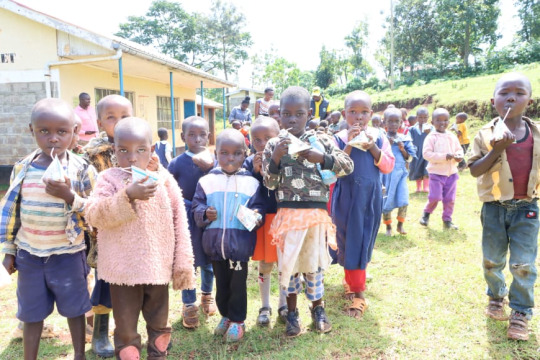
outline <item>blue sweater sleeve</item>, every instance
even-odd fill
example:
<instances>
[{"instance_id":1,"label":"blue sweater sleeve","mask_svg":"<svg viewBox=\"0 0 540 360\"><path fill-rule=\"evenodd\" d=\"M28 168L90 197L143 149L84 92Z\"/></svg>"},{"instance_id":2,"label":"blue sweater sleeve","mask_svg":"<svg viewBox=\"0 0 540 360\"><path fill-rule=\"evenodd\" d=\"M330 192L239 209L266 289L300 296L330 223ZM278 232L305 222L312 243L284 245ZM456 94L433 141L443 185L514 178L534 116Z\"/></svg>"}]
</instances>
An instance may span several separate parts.
<instances>
[{"instance_id":1,"label":"blue sweater sleeve","mask_svg":"<svg viewBox=\"0 0 540 360\"><path fill-rule=\"evenodd\" d=\"M206 217L205 213L208 208L206 195L203 189L200 184L197 184L196 190L192 202L192 210L194 214L194 218L196 223L199 227L203 228L212 223Z\"/></svg>"}]
</instances>

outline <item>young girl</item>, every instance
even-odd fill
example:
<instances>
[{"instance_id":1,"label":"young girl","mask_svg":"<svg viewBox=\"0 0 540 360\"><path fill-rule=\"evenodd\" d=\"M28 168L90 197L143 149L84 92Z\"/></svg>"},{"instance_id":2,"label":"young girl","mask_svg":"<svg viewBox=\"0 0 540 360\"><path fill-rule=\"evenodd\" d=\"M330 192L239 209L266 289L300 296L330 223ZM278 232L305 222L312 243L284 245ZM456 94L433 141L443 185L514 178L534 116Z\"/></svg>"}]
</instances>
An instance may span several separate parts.
<instances>
[{"instance_id":1,"label":"young girl","mask_svg":"<svg viewBox=\"0 0 540 360\"><path fill-rule=\"evenodd\" d=\"M382 207L382 189L380 177L381 173L390 173L394 166L394 158L388 141L384 135L376 129L367 126L373 113L371 99L367 93L360 91L354 91L346 96L345 100L344 109L342 113L348 124L349 128L338 133L334 137L340 149L350 156L354 163L354 173L337 180L332 200L332 217L337 229L338 261L345 269L345 289L346 293L353 296L352 302L349 306L347 312L349 316L358 318L362 316L368 306L364 298L367 264L371 261L371 256L381 219ZM364 130L368 140L361 149L353 147L348 143L360 134Z\"/></svg>"},{"instance_id":2,"label":"young girl","mask_svg":"<svg viewBox=\"0 0 540 360\"><path fill-rule=\"evenodd\" d=\"M334 145L332 140L329 136L305 130L306 123L311 114L310 105L310 95L306 89L299 87L289 87L282 93L280 105L282 129L289 129L289 133L298 138L300 142L318 144L319 150L313 144L310 148L290 156L289 151L292 141L289 136L280 136L269 140L264 151L263 162L264 183L270 189L275 189L277 194L278 211L272 223L270 232L278 248L278 265L281 275L280 285L287 295L288 312L286 326L286 336L295 337L302 333L297 307L297 294L302 292L302 279L299 273L304 273L306 284L306 296L312 303L312 317L316 332L324 333L331 330L331 325L326 315L322 302L324 291L324 271L330 263L327 242L334 242L334 229L326 209L329 192L328 186L322 181L321 170L331 170L338 176L343 176L352 172L353 167L351 159Z\"/></svg>"},{"instance_id":3,"label":"young girl","mask_svg":"<svg viewBox=\"0 0 540 360\"><path fill-rule=\"evenodd\" d=\"M397 218L398 222L397 227L397 232L401 234L406 234L405 230L403 226L407 212L409 197L407 182L408 171L406 165L409 162L416 156L416 149L408 135L399 134L398 132L402 125L400 118L402 114L399 110L390 108L386 110L384 114L385 121L387 125L387 137L391 145L392 151L395 158L395 165L393 171L389 174L383 176L383 184L386 190L386 196L383 200L383 221L386 226L386 236L392 236L391 213L393 209L398 208L398 213Z\"/></svg>"},{"instance_id":4,"label":"young girl","mask_svg":"<svg viewBox=\"0 0 540 360\"><path fill-rule=\"evenodd\" d=\"M269 108L272 103L272 100L274 96L274 89L269 87L264 90L264 98L257 99L257 100L255 104L254 113L255 117L257 117L261 115L264 116L269 116Z\"/></svg>"},{"instance_id":5,"label":"young girl","mask_svg":"<svg viewBox=\"0 0 540 360\"><path fill-rule=\"evenodd\" d=\"M416 118L417 122L412 128L411 126L409 133L412 139L413 144L416 146L417 150L416 156L410 164L410 168L409 179L416 181L416 192L427 192L429 187L429 176L426 168L428 162L424 159L422 151L425 139L429 133L433 130L433 127L427 123L429 116L428 108L422 107L417 110Z\"/></svg>"},{"instance_id":6,"label":"young girl","mask_svg":"<svg viewBox=\"0 0 540 360\"><path fill-rule=\"evenodd\" d=\"M180 189L171 175L161 167L157 175L158 181L145 185L148 178L132 181L131 165L145 170L150 162L152 135L151 128L144 119L128 118L119 121L114 130L114 149L119 168L111 168L101 173L88 205L86 216L88 223L99 228L98 236L98 276L109 283L116 327L114 334L115 352L118 359L139 359L141 351L141 338L137 331L137 321L142 310L148 333L147 350L149 358L162 358L166 356L172 328L168 325L168 287L172 279L174 289L194 288L193 257L186 214Z\"/></svg>"},{"instance_id":7,"label":"young girl","mask_svg":"<svg viewBox=\"0 0 540 360\"><path fill-rule=\"evenodd\" d=\"M262 116L256 119L251 129L251 134L254 148L256 153L248 157L244 163L243 167L250 171L253 175L260 183L260 191L266 206L264 226L257 230L257 241L252 260L259 261L259 286L262 306L259 311L257 322L258 326L268 326L270 323L270 316L272 312L270 304L270 298L271 272L275 264L278 261L276 247L272 243L272 239L269 233L271 224L277 211L277 203L274 191L267 188L263 185L262 158L264 149L268 140L278 136L279 130L279 125L274 119ZM284 294L280 291L278 310L279 319L286 320L287 311L286 302Z\"/></svg>"},{"instance_id":8,"label":"young girl","mask_svg":"<svg viewBox=\"0 0 540 360\"><path fill-rule=\"evenodd\" d=\"M423 149L423 157L430 163L426 166L429 173L429 192L428 199L420 224L426 226L428 225L430 215L435 209L439 201L443 201L443 219L444 229L458 229L452 222L452 217L456 192L458 176L458 165L463 159L463 151L456 136L449 132L445 132L449 124L449 114L447 110L442 108L437 108L433 113L432 119L436 131L427 136Z\"/></svg>"}]
</instances>

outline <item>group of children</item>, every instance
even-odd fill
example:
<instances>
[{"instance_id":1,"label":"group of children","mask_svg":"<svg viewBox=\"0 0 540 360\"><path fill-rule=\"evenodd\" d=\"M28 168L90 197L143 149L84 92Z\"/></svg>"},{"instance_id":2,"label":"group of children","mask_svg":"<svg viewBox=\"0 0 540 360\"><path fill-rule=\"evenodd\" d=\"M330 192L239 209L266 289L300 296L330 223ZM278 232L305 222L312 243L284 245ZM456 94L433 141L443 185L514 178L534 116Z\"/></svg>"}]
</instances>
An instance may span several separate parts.
<instances>
[{"instance_id":1,"label":"group of children","mask_svg":"<svg viewBox=\"0 0 540 360\"><path fill-rule=\"evenodd\" d=\"M68 319L76 359L84 359L85 313L92 309L86 284L87 260L97 268L97 281L92 300L95 309L94 334L102 342L95 347L108 352L108 340L101 337L111 307L115 318L114 353L119 359L139 359L142 344L136 325L142 311L148 329L148 358L165 359L172 334L168 321L168 284L182 291L184 327L199 327L195 269L200 268L201 308L208 317L219 311L222 318L213 332L227 341L238 341L244 336L248 302L247 293L248 260L258 261L261 302L257 324L265 327L271 322L270 273L277 262L280 292L277 316L285 322L287 337L299 336L304 330L298 315L297 296L304 291L308 300L315 330L324 334L332 329L324 304L324 273L331 263L329 247L337 251L337 260L344 269L345 294L349 300L346 311L350 317L360 318L369 306L365 298L366 273L382 218L390 227L392 210L398 208L398 232L405 233L407 163L418 190L430 188L422 222L425 226L438 202L442 200L444 228L456 228L451 221L460 161L465 157L456 136L447 131L450 117L446 109L435 109L429 126L427 109L418 109L415 125L403 131L403 112L391 107L384 112L385 131L368 126L373 114L370 95L356 90L345 97L343 112L336 114L336 126L341 114L347 126L334 134L305 128L311 115L309 92L302 87L290 87L282 93L274 117L259 116L249 129L253 153L249 157L244 135L235 129L225 129L216 138L215 159L208 150L209 126L205 119L193 116L184 120L181 133L188 150L168 163L168 171L153 154L151 129L145 120L132 117L130 101L117 95L106 96L98 105L99 124L105 132L83 149L83 158L70 152L77 126L72 108L59 99L40 100L33 108L30 127L39 149L14 166L10 187L2 201L0 237L5 255L3 265L10 274L18 270L18 317L23 323L25 359L36 359L43 322L56 304L59 313ZM497 84L492 102L500 116L482 128L475 139L469 163L472 175L479 177L478 188L482 202L484 270L490 299L486 314L497 320L507 319L504 308L507 293L512 307L508 338L524 340L528 339L527 321L532 316L538 215L537 207L540 133L536 125L522 115L531 100L531 85L525 77L513 74L503 77ZM510 267L514 280L508 292L502 272L509 247L511 252ZM507 126L501 138L493 138L494 128L502 123ZM212 297L214 277L216 284L216 299Z\"/></svg>"}]
</instances>

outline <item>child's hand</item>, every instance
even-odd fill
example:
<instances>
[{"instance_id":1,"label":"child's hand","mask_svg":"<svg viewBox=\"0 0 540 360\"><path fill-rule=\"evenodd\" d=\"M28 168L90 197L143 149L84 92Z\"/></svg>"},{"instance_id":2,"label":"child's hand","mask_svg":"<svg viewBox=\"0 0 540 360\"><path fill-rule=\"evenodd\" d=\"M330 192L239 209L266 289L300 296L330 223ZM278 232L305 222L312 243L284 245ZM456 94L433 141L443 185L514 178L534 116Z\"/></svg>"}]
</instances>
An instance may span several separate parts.
<instances>
[{"instance_id":1,"label":"child's hand","mask_svg":"<svg viewBox=\"0 0 540 360\"><path fill-rule=\"evenodd\" d=\"M446 160L449 161L453 159L454 159L454 155L452 154L447 154L446 156Z\"/></svg>"},{"instance_id":2,"label":"child's hand","mask_svg":"<svg viewBox=\"0 0 540 360\"><path fill-rule=\"evenodd\" d=\"M376 145L372 136L366 132L366 136L368 140L368 142L366 144L362 146L365 151L370 150L376 146Z\"/></svg>"},{"instance_id":3,"label":"child's hand","mask_svg":"<svg viewBox=\"0 0 540 360\"><path fill-rule=\"evenodd\" d=\"M284 137L280 139L280 140L276 145L272 154L272 160L276 163L274 164L279 165L281 161L281 158L288 153L288 148L291 143L291 142L290 138L286 137Z\"/></svg>"},{"instance_id":4,"label":"child's hand","mask_svg":"<svg viewBox=\"0 0 540 360\"><path fill-rule=\"evenodd\" d=\"M426 126L426 128L422 131L427 134L431 131L431 128L428 126Z\"/></svg>"},{"instance_id":5,"label":"child's hand","mask_svg":"<svg viewBox=\"0 0 540 360\"><path fill-rule=\"evenodd\" d=\"M399 142L398 145L398 149L399 147L400 151L402 151L406 148L404 148L404 144L403 142Z\"/></svg>"},{"instance_id":6,"label":"child's hand","mask_svg":"<svg viewBox=\"0 0 540 360\"><path fill-rule=\"evenodd\" d=\"M392 145L394 144L394 138L390 137L389 136L388 140L391 146Z\"/></svg>"},{"instance_id":7,"label":"child's hand","mask_svg":"<svg viewBox=\"0 0 540 360\"><path fill-rule=\"evenodd\" d=\"M147 167L147 170L154 171L158 171L159 165L159 159L157 156L153 155L151 158L149 163Z\"/></svg>"},{"instance_id":8,"label":"child's hand","mask_svg":"<svg viewBox=\"0 0 540 360\"><path fill-rule=\"evenodd\" d=\"M57 197L65 201L69 205L73 204L74 198L74 194L71 190L69 178L65 176L65 182L58 181L49 179L44 179L45 186L45 190L47 194Z\"/></svg>"},{"instance_id":9,"label":"child's hand","mask_svg":"<svg viewBox=\"0 0 540 360\"><path fill-rule=\"evenodd\" d=\"M298 153L299 156L306 159L307 160L312 163L316 163L323 164L324 162L324 154L320 151L314 148L311 148Z\"/></svg>"},{"instance_id":10,"label":"child's hand","mask_svg":"<svg viewBox=\"0 0 540 360\"><path fill-rule=\"evenodd\" d=\"M16 272L15 263L15 256L14 256L10 254L5 254L3 261L3 263L2 263L6 270L10 275Z\"/></svg>"},{"instance_id":11,"label":"child's hand","mask_svg":"<svg viewBox=\"0 0 540 360\"><path fill-rule=\"evenodd\" d=\"M256 224L255 228L259 228L262 224L263 221L261 217L260 220L259 218L256 222ZM254 212L258 213L260 212L256 209L255 208Z\"/></svg>"},{"instance_id":12,"label":"child's hand","mask_svg":"<svg viewBox=\"0 0 540 360\"><path fill-rule=\"evenodd\" d=\"M207 172L213 168L214 164L214 163L213 159L206 159L202 157L195 157L195 156L192 158L195 165L200 168L203 172ZM213 161L208 161L208 160L212 160Z\"/></svg>"},{"instance_id":13,"label":"child's hand","mask_svg":"<svg viewBox=\"0 0 540 360\"><path fill-rule=\"evenodd\" d=\"M213 207L211 206L206 209L205 214L206 218L210 221L214 221L217 220L217 210Z\"/></svg>"},{"instance_id":14,"label":"child's hand","mask_svg":"<svg viewBox=\"0 0 540 360\"><path fill-rule=\"evenodd\" d=\"M348 141L350 141L360 134L362 130L360 126L358 125L353 125L353 126L349 128L347 132L348 134Z\"/></svg>"},{"instance_id":15,"label":"child's hand","mask_svg":"<svg viewBox=\"0 0 540 360\"><path fill-rule=\"evenodd\" d=\"M495 151L499 152L503 151L515 141L515 135L509 132L505 132L502 139L498 141L491 141L491 145Z\"/></svg>"},{"instance_id":16,"label":"child's hand","mask_svg":"<svg viewBox=\"0 0 540 360\"><path fill-rule=\"evenodd\" d=\"M262 152L258 152L254 155L253 164L253 172L256 173L261 173L262 167Z\"/></svg>"},{"instance_id":17,"label":"child's hand","mask_svg":"<svg viewBox=\"0 0 540 360\"><path fill-rule=\"evenodd\" d=\"M461 162L463 160L463 156L458 154L455 154L453 157L453 159L457 162Z\"/></svg>"},{"instance_id":18,"label":"child's hand","mask_svg":"<svg viewBox=\"0 0 540 360\"><path fill-rule=\"evenodd\" d=\"M145 178L131 184L126 190L128 197L131 201L136 200L147 200L154 196L157 188L157 183L145 185L144 182L146 182L149 176L145 177Z\"/></svg>"}]
</instances>

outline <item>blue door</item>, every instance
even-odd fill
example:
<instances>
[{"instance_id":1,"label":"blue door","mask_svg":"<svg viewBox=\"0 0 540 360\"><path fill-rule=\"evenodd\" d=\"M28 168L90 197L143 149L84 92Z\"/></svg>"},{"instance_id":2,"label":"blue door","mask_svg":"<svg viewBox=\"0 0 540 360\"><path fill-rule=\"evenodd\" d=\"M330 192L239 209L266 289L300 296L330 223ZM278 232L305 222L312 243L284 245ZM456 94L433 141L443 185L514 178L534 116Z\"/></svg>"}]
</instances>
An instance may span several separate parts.
<instances>
[{"instance_id":1,"label":"blue door","mask_svg":"<svg viewBox=\"0 0 540 360\"><path fill-rule=\"evenodd\" d=\"M195 101L185 100L184 101L184 119L189 117L192 116L196 115L196 108Z\"/></svg>"}]
</instances>

